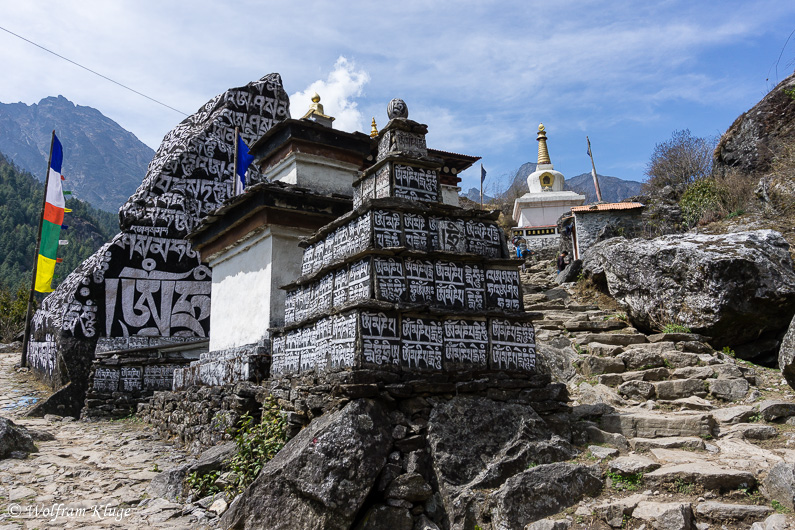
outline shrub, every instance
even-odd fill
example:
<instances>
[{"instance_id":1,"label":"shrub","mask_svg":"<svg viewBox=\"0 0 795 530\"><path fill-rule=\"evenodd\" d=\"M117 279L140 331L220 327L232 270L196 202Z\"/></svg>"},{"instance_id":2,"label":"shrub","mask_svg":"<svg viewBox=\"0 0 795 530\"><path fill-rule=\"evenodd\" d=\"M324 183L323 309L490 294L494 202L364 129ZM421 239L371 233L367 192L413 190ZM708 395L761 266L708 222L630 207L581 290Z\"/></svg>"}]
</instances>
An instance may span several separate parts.
<instances>
[{"instance_id":1,"label":"shrub","mask_svg":"<svg viewBox=\"0 0 795 530\"><path fill-rule=\"evenodd\" d=\"M689 333L691 332L690 328L680 324L672 323L668 323L663 326L661 330L662 333Z\"/></svg>"},{"instance_id":2,"label":"shrub","mask_svg":"<svg viewBox=\"0 0 795 530\"><path fill-rule=\"evenodd\" d=\"M723 195L715 180L710 178L703 178L688 186L679 203L682 213L682 218L686 226L690 227L714 221L719 219L723 216L725 212L723 204Z\"/></svg>"},{"instance_id":3,"label":"shrub","mask_svg":"<svg viewBox=\"0 0 795 530\"><path fill-rule=\"evenodd\" d=\"M279 408L275 399L271 396L263 403L262 420L256 424L253 417L248 414L244 414L241 419L241 424L237 431L234 439L237 449L236 454L230 459L228 466L235 478L228 488L230 494L235 495L247 487L257 476L264 465L274 457L287 441L286 422L286 416Z\"/></svg>"}]
</instances>

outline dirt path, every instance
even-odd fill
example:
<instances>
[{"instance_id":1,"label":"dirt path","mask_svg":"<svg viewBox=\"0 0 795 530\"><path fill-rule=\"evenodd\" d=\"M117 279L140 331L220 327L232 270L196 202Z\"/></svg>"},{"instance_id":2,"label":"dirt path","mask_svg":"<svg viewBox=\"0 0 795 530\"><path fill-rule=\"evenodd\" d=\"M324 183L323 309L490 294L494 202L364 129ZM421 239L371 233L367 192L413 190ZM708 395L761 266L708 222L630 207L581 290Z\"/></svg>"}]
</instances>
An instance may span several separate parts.
<instances>
[{"instance_id":1,"label":"dirt path","mask_svg":"<svg viewBox=\"0 0 795 530\"><path fill-rule=\"evenodd\" d=\"M151 427L131 419L108 422L85 422L52 416L42 419L22 416L27 405L47 395L47 390L28 373L14 369L20 353L0 353L0 415L30 430L34 435L39 452L30 454L26 459L0 459L0 529L95 528L196 528L190 517L182 516L182 505L149 499L145 492L150 480L160 471L168 469L188 456L173 444L160 440Z\"/></svg>"}]
</instances>

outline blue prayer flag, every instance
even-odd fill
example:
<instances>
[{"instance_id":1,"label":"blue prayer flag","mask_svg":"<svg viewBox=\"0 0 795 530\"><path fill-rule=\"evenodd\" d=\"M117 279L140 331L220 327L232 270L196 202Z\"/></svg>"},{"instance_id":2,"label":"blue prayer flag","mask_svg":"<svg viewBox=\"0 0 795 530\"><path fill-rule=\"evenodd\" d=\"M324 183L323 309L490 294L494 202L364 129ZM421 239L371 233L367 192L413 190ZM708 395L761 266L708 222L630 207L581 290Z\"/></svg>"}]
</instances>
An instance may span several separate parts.
<instances>
[{"instance_id":1,"label":"blue prayer flag","mask_svg":"<svg viewBox=\"0 0 795 530\"><path fill-rule=\"evenodd\" d=\"M255 157L249 153L249 148L238 133L237 138L237 158L235 162L235 173L237 177L235 181L235 194L242 193L246 185L246 180L245 176L248 169Z\"/></svg>"},{"instance_id":2,"label":"blue prayer flag","mask_svg":"<svg viewBox=\"0 0 795 530\"><path fill-rule=\"evenodd\" d=\"M481 185L484 181L487 173L482 164L481 165Z\"/></svg>"}]
</instances>

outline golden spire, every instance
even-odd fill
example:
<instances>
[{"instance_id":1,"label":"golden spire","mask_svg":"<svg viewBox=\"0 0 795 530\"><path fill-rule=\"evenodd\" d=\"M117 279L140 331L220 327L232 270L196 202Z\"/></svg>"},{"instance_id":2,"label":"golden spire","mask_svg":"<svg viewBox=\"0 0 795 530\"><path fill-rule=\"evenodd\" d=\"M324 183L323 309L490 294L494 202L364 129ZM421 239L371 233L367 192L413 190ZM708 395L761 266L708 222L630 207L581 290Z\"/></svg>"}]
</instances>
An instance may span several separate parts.
<instances>
[{"instance_id":1,"label":"golden spire","mask_svg":"<svg viewBox=\"0 0 795 530\"><path fill-rule=\"evenodd\" d=\"M547 164L551 164L546 142L546 134L544 125L541 123L538 128L538 132L537 141L539 142L538 149L538 158L537 165Z\"/></svg>"},{"instance_id":2,"label":"golden spire","mask_svg":"<svg viewBox=\"0 0 795 530\"><path fill-rule=\"evenodd\" d=\"M377 137L379 133L377 127L375 118L373 117L372 119L370 137L372 138Z\"/></svg>"},{"instance_id":3,"label":"golden spire","mask_svg":"<svg viewBox=\"0 0 795 530\"><path fill-rule=\"evenodd\" d=\"M320 113L320 114L324 114L324 112L323 105L319 103L321 99L319 95L315 92L312 98L311 97L312 104L310 104L310 110L314 110Z\"/></svg>"}]
</instances>

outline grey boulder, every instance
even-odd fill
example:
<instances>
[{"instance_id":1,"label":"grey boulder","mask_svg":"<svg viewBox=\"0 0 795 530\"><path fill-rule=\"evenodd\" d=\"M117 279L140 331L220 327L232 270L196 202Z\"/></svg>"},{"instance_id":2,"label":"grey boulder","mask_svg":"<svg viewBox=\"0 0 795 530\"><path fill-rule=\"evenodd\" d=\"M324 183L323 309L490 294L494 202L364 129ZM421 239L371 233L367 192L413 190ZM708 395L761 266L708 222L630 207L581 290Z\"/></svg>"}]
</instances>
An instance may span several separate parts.
<instances>
[{"instance_id":1,"label":"grey boulder","mask_svg":"<svg viewBox=\"0 0 795 530\"><path fill-rule=\"evenodd\" d=\"M764 332L783 332L789 324L795 309L795 273L789 253L789 245L780 233L770 230L760 230L717 235L693 234L668 235L649 240L614 238L600 242L588 249L583 258L583 273L607 289L611 295L624 306L632 323L641 329L654 329L665 323L679 323L697 333L715 338L714 346L739 345L758 339Z\"/></svg>"},{"instance_id":2,"label":"grey boulder","mask_svg":"<svg viewBox=\"0 0 795 530\"><path fill-rule=\"evenodd\" d=\"M778 358L778 364L783 376L791 388L795 388L795 316L791 322L780 347Z\"/></svg>"},{"instance_id":3,"label":"grey boulder","mask_svg":"<svg viewBox=\"0 0 795 530\"><path fill-rule=\"evenodd\" d=\"M8 419L0 417L0 460L15 452L21 452L28 453L38 451L33 442L31 434L23 427L17 425L12 421Z\"/></svg>"},{"instance_id":4,"label":"grey boulder","mask_svg":"<svg viewBox=\"0 0 795 530\"><path fill-rule=\"evenodd\" d=\"M219 522L222 528L250 529L346 529L350 528L386 461L392 442L389 417L380 405L370 400L360 399L349 403L341 410L318 418L287 443L283 449L263 468L259 476L233 504ZM385 507L371 517L406 518Z\"/></svg>"}]
</instances>

